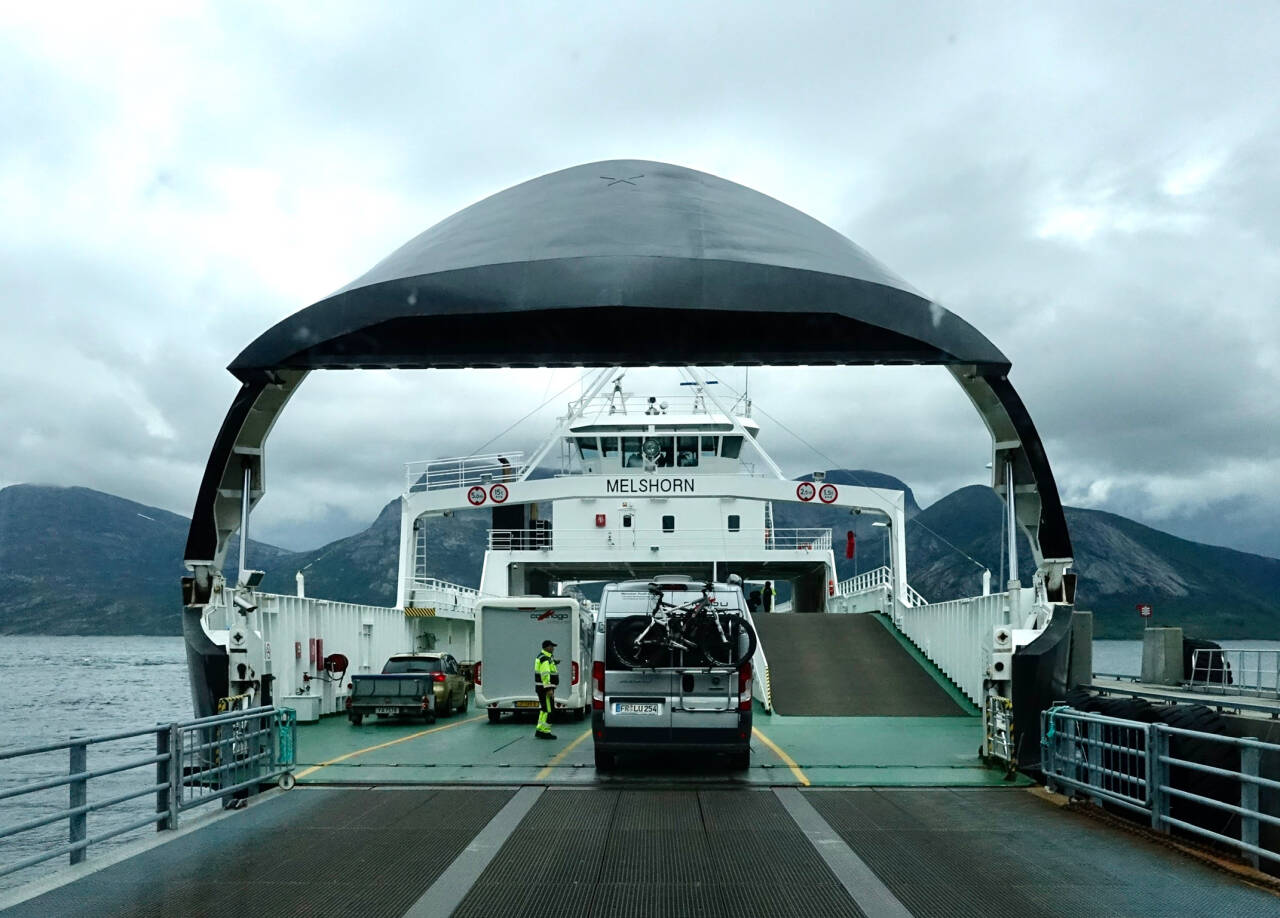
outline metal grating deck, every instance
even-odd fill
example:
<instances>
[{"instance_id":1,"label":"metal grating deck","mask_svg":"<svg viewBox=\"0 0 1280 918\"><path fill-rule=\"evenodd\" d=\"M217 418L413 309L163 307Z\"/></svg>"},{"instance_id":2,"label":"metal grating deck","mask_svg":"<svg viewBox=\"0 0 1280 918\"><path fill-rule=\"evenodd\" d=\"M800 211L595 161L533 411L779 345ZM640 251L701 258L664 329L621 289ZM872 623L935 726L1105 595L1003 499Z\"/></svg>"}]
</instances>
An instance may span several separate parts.
<instances>
[{"instance_id":1,"label":"metal grating deck","mask_svg":"<svg viewBox=\"0 0 1280 918\"><path fill-rule=\"evenodd\" d=\"M1066 811L1028 793L993 790L879 790L806 791L804 796L916 918L987 918L996 914L1029 918L1186 918L1255 916L1280 912L1280 899L1263 890L1252 888L1163 846L1115 830Z\"/></svg>"},{"instance_id":2,"label":"metal grating deck","mask_svg":"<svg viewBox=\"0 0 1280 918\"><path fill-rule=\"evenodd\" d=\"M668 916L706 916L710 918L775 915L822 918L862 915L770 790L671 790L631 791L563 789L546 792L455 912L455 918L493 918L573 915L582 918L664 918Z\"/></svg>"},{"instance_id":3,"label":"metal grating deck","mask_svg":"<svg viewBox=\"0 0 1280 918\"><path fill-rule=\"evenodd\" d=\"M201 915L277 916L400 918L511 797L514 790L356 790L296 789L47 893L0 913L5 918L89 917L100 918L168 918Z\"/></svg>"}]
</instances>

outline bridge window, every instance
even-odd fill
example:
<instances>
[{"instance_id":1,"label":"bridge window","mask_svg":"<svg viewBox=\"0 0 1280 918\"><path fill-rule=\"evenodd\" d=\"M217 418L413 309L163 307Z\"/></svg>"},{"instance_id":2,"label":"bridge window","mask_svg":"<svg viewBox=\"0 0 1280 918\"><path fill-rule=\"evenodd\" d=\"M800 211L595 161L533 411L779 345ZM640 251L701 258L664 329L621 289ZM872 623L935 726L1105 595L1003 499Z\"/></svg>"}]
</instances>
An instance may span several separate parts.
<instances>
[{"instance_id":1,"label":"bridge window","mask_svg":"<svg viewBox=\"0 0 1280 918\"><path fill-rule=\"evenodd\" d=\"M643 466L643 460L641 454L642 438L638 437L623 437L622 440L623 465L628 468L634 467L638 468Z\"/></svg>"},{"instance_id":2,"label":"bridge window","mask_svg":"<svg viewBox=\"0 0 1280 918\"><path fill-rule=\"evenodd\" d=\"M735 515L727 516L727 527L729 532L739 532L741 527L740 520L740 515Z\"/></svg>"},{"instance_id":3,"label":"bridge window","mask_svg":"<svg viewBox=\"0 0 1280 918\"><path fill-rule=\"evenodd\" d=\"M619 439L616 437L600 437L601 456L606 459L611 459L618 454L619 446Z\"/></svg>"},{"instance_id":4,"label":"bridge window","mask_svg":"<svg viewBox=\"0 0 1280 918\"><path fill-rule=\"evenodd\" d=\"M660 451L655 461L655 467L669 467L675 465L675 450L674 452L675 441L675 437L657 437L656 439L660 446Z\"/></svg>"},{"instance_id":5,"label":"bridge window","mask_svg":"<svg viewBox=\"0 0 1280 918\"><path fill-rule=\"evenodd\" d=\"M715 456L717 452L717 442L718 438L714 436L701 436L701 451L703 455Z\"/></svg>"},{"instance_id":6,"label":"bridge window","mask_svg":"<svg viewBox=\"0 0 1280 918\"><path fill-rule=\"evenodd\" d=\"M664 533L671 533L675 531L675 519L674 515L664 515L662 518L662 528Z\"/></svg>"},{"instance_id":7,"label":"bridge window","mask_svg":"<svg viewBox=\"0 0 1280 918\"><path fill-rule=\"evenodd\" d=\"M699 458L698 445L698 436L679 436L676 443L676 465L680 467L697 467Z\"/></svg>"},{"instance_id":8,"label":"bridge window","mask_svg":"<svg viewBox=\"0 0 1280 918\"><path fill-rule=\"evenodd\" d=\"M722 441L722 446L720 455L724 458L735 459L739 458L742 441L742 436L725 436Z\"/></svg>"},{"instance_id":9,"label":"bridge window","mask_svg":"<svg viewBox=\"0 0 1280 918\"><path fill-rule=\"evenodd\" d=\"M577 442L580 455L583 460L593 462L599 457L599 448L597 439L593 437L578 437Z\"/></svg>"}]
</instances>

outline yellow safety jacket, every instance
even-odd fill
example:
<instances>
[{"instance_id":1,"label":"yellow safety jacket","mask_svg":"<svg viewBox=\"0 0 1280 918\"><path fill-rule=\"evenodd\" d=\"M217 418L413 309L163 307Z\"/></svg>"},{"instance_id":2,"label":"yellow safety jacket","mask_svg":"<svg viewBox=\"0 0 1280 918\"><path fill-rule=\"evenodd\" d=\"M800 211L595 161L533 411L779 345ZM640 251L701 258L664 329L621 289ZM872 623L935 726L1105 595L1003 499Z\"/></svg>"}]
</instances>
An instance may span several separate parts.
<instances>
[{"instance_id":1,"label":"yellow safety jacket","mask_svg":"<svg viewBox=\"0 0 1280 918\"><path fill-rule=\"evenodd\" d=\"M535 675L535 684L545 687L551 687L558 684L558 673L555 661L550 653L544 650L535 659L534 671Z\"/></svg>"}]
</instances>

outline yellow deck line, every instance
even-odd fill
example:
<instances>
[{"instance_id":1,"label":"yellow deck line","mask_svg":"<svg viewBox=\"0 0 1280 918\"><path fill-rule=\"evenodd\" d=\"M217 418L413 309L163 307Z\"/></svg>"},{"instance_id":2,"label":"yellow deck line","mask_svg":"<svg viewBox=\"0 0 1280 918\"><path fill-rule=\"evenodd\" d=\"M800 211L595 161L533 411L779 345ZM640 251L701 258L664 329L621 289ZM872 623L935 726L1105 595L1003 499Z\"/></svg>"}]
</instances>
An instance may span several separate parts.
<instances>
[{"instance_id":1,"label":"yellow deck line","mask_svg":"<svg viewBox=\"0 0 1280 918\"><path fill-rule=\"evenodd\" d=\"M553 757L538 773L534 779L539 781L544 780L550 775L552 768L556 766L576 747L591 734L591 729L589 728Z\"/></svg>"},{"instance_id":2,"label":"yellow deck line","mask_svg":"<svg viewBox=\"0 0 1280 918\"><path fill-rule=\"evenodd\" d=\"M415 739L430 734L484 719L488 715L482 715L427 729L390 741L360 749L320 763L295 774L295 779L301 779L323 768L369 752L388 747Z\"/></svg>"},{"instance_id":3,"label":"yellow deck line","mask_svg":"<svg viewBox=\"0 0 1280 918\"><path fill-rule=\"evenodd\" d=\"M753 727L752 731L754 735L780 757L788 767L798 781L804 786L810 786L811 782L793 759L776 744L766 736L757 728Z\"/></svg>"}]
</instances>

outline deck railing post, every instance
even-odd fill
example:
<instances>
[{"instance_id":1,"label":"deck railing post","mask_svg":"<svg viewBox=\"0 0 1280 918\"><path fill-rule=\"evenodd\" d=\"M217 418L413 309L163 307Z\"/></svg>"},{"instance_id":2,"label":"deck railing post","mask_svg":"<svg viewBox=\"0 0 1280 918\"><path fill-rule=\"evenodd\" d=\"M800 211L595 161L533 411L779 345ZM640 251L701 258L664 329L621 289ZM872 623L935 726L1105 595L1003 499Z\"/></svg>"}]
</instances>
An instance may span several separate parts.
<instances>
[{"instance_id":1,"label":"deck railing post","mask_svg":"<svg viewBox=\"0 0 1280 918\"><path fill-rule=\"evenodd\" d=\"M1153 724L1150 728L1152 732L1149 748L1149 753L1152 759L1151 772L1152 776L1149 788L1151 803L1151 824L1154 829L1167 833L1169 829L1166 822L1168 814L1168 796L1163 789L1168 784L1169 766L1165 760L1168 756L1170 746L1169 739L1170 735L1157 724Z\"/></svg>"},{"instance_id":2,"label":"deck railing post","mask_svg":"<svg viewBox=\"0 0 1280 918\"><path fill-rule=\"evenodd\" d=\"M168 726L159 726L156 731L156 757L166 757L155 763L155 776L157 786L155 808L155 812L170 814L163 818L157 819L156 828L157 832L175 828L171 823L171 815L172 771L176 754L171 747L171 734Z\"/></svg>"},{"instance_id":3,"label":"deck railing post","mask_svg":"<svg viewBox=\"0 0 1280 918\"><path fill-rule=\"evenodd\" d=\"M1260 763L1260 749L1253 747L1241 747L1240 752L1240 771L1242 776L1240 792L1240 807L1248 813L1241 816L1241 842L1255 847L1259 846L1259 821L1257 817L1259 810L1259 785L1249 778L1258 778ZM1243 850L1243 854L1250 865L1255 868L1259 868L1259 855L1253 851Z\"/></svg>"},{"instance_id":4,"label":"deck railing post","mask_svg":"<svg viewBox=\"0 0 1280 918\"><path fill-rule=\"evenodd\" d=\"M87 772L87 742L79 742L69 746L69 775L75 775ZM69 842L73 844L84 840L87 835L87 812L73 813L69 816ZM87 805L87 780L82 778L69 782L69 806L73 809ZM86 857L86 847L81 847L70 851L70 864L83 863Z\"/></svg>"}]
</instances>

